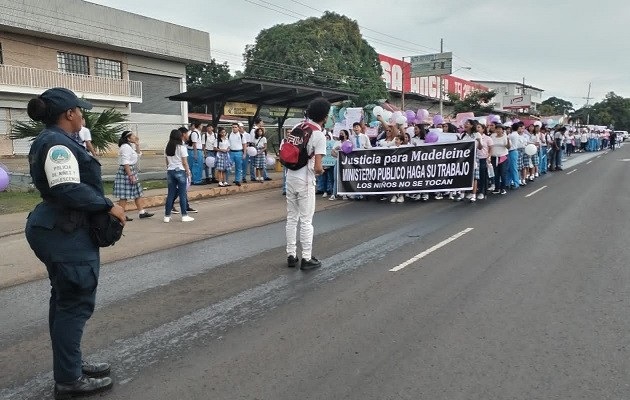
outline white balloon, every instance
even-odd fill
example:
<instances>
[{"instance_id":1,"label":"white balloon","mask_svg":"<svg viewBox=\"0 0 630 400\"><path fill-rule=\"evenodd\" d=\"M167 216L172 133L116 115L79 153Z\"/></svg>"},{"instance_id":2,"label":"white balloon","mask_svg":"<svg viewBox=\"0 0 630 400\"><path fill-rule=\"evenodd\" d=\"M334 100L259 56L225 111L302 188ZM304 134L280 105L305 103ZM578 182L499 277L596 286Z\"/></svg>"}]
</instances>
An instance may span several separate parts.
<instances>
[{"instance_id":1,"label":"white balloon","mask_svg":"<svg viewBox=\"0 0 630 400\"><path fill-rule=\"evenodd\" d=\"M537 147L533 144L528 144L525 148L525 150L524 150L527 155L531 156L537 153Z\"/></svg>"},{"instance_id":2,"label":"white balloon","mask_svg":"<svg viewBox=\"0 0 630 400\"><path fill-rule=\"evenodd\" d=\"M269 156L266 157L266 165L269 167L274 167L276 163L276 161L275 157L269 155Z\"/></svg>"},{"instance_id":3,"label":"white balloon","mask_svg":"<svg viewBox=\"0 0 630 400\"><path fill-rule=\"evenodd\" d=\"M532 124L535 126L541 127L542 126L542 122L540 121L536 121Z\"/></svg>"},{"instance_id":4,"label":"white balloon","mask_svg":"<svg viewBox=\"0 0 630 400\"><path fill-rule=\"evenodd\" d=\"M393 114L391 111L385 110L382 112L382 116L385 121L390 121L391 118Z\"/></svg>"},{"instance_id":5,"label":"white balloon","mask_svg":"<svg viewBox=\"0 0 630 400\"><path fill-rule=\"evenodd\" d=\"M382 115L384 110L381 106L375 106L372 111L374 116L377 117L380 115Z\"/></svg>"},{"instance_id":6,"label":"white balloon","mask_svg":"<svg viewBox=\"0 0 630 400\"><path fill-rule=\"evenodd\" d=\"M214 168L216 159L212 156L207 156L205 160L205 163L208 168Z\"/></svg>"},{"instance_id":7,"label":"white balloon","mask_svg":"<svg viewBox=\"0 0 630 400\"><path fill-rule=\"evenodd\" d=\"M253 157L257 155L258 153L257 149L254 147L247 147L247 155L251 157Z\"/></svg>"},{"instance_id":8,"label":"white balloon","mask_svg":"<svg viewBox=\"0 0 630 400\"><path fill-rule=\"evenodd\" d=\"M398 115L394 117L397 124L405 124L407 121L406 117L402 115Z\"/></svg>"}]
</instances>

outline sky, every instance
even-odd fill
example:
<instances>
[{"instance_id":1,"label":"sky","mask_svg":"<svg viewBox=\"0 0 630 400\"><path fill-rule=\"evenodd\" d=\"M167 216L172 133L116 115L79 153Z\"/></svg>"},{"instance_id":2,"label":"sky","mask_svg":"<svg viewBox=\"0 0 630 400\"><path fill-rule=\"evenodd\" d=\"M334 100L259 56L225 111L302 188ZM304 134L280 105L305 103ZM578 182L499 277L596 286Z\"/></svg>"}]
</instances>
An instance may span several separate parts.
<instances>
[{"instance_id":1,"label":"sky","mask_svg":"<svg viewBox=\"0 0 630 400\"><path fill-rule=\"evenodd\" d=\"M396 58L440 52L440 39L444 39L444 50L454 53L453 75L466 79L522 82L544 90L543 99L554 96L572 102L577 109L586 103L589 83L591 83L590 104L601 101L609 91L630 98L630 37L629 33L630 1L626 0L414 0L367 1L363 0L183 0L165 2L150 0L90 0L96 3L208 32L210 36L211 56L219 62L228 62L232 71L242 70L242 54L247 44L254 44L258 33L277 24L288 24L310 16L320 17L324 11L333 11L358 21L363 37L380 53Z\"/></svg>"}]
</instances>

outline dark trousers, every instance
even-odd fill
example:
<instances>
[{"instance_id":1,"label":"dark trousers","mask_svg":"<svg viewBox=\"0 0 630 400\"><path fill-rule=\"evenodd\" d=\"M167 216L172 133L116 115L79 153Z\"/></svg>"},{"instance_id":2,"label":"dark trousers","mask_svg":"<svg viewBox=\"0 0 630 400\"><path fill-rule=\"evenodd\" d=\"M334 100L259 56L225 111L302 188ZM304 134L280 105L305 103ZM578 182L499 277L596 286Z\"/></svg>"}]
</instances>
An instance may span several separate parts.
<instances>
[{"instance_id":1,"label":"dark trousers","mask_svg":"<svg viewBox=\"0 0 630 400\"><path fill-rule=\"evenodd\" d=\"M487 159L478 159L479 165L479 177L477 189L477 193L481 193L486 195L488 184L488 174Z\"/></svg>"},{"instance_id":2,"label":"dark trousers","mask_svg":"<svg viewBox=\"0 0 630 400\"><path fill-rule=\"evenodd\" d=\"M503 163L498 164L498 157L491 157L491 161L494 168L495 176L495 186L496 190L503 189L507 189L508 185L509 160L510 159L506 159Z\"/></svg>"},{"instance_id":3,"label":"dark trousers","mask_svg":"<svg viewBox=\"0 0 630 400\"><path fill-rule=\"evenodd\" d=\"M82 353L80 348L84 327L94 310L100 263L98 248L93 245L86 228L80 228L71 233L64 233L57 230L27 225L26 232L27 240L37 256L46 266L51 285L51 296L49 302L49 329L52 345L54 378L56 382L70 382L81 376ZM71 241L76 247L75 252L71 253L62 249L64 241Z\"/></svg>"}]
</instances>

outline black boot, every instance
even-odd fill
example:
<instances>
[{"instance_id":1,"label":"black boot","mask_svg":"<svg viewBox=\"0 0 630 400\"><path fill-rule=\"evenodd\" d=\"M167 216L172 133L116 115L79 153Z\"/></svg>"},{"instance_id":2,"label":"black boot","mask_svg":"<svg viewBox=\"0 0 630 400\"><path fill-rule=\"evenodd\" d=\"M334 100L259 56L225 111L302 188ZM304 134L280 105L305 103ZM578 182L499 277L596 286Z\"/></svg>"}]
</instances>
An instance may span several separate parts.
<instances>
[{"instance_id":1,"label":"black boot","mask_svg":"<svg viewBox=\"0 0 630 400\"><path fill-rule=\"evenodd\" d=\"M93 363L82 361L82 373L87 376L91 378L96 378L110 375L110 364L106 363Z\"/></svg>"}]
</instances>

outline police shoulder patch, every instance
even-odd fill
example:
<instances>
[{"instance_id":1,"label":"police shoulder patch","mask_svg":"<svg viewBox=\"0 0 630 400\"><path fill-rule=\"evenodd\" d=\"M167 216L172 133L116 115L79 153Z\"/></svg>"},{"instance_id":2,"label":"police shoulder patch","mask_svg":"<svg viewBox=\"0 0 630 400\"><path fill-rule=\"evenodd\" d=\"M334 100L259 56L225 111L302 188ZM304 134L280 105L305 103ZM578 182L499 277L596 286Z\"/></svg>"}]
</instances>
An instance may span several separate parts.
<instances>
[{"instance_id":1,"label":"police shoulder patch","mask_svg":"<svg viewBox=\"0 0 630 400\"><path fill-rule=\"evenodd\" d=\"M78 162L76 158L70 149L63 145L55 145L50 148L47 154L44 168L48 182L49 187L53 187L60 184L67 183L80 183L80 176Z\"/></svg>"}]
</instances>

